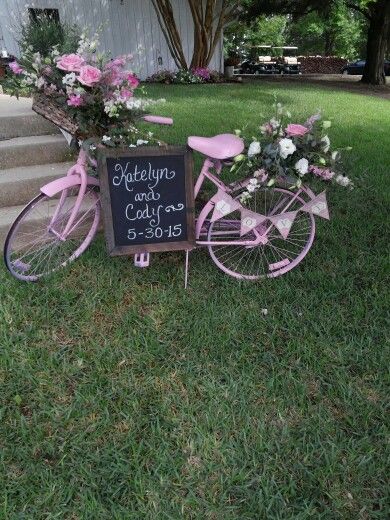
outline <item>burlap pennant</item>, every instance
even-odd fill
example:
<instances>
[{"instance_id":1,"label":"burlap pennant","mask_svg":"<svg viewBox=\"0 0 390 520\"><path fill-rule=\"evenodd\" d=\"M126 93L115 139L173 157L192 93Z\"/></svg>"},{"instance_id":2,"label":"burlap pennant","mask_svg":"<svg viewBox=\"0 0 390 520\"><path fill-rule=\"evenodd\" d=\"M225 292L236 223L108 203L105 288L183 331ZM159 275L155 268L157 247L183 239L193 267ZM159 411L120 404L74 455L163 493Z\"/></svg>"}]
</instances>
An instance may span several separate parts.
<instances>
[{"instance_id":1,"label":"burlap pennant","mask_svg":"<svg viewBox=\"0 0 390 520\"><path fill-rule=\"evenodd\" d=\"M215 203L214 211L211 218L211 222L215 222L215 221L220 219L232 212L241 207L240 203L232 198L232 197L221 190L218 190L217 194L210 200Z\"/></svg>"},{"instance_id":2,"label":"burlap pennant","mask_svg":"<svg viewBox=\"0 0 390 520\"><path fill-rule=\"evenodd\" d=\"M240 235L242 236L244 235L259 225L267 219L267 217L263 215L256 213L246 209L242 209L241 214L241 226Z\"/></svg>"},{"instance_id":3,"label":"burlap pennant","mask_svg":"<svg viewBox=\"0 0 390 520\"><path fill-rule=\"evenodd\" d=\"M329 220L330 219L328 207L326 197L326 192L324 191L307 203L301 208L302 211L306 211L318 216Z\"/></svg>"},{"instance_id":4,"label":"burlap pennant","mask_svg":"<svg viewBox=\"0 0 390 520\"><path fill-rule=\"evenodd\" d=\"M296 210L292 212L288 212L268 217L270 221L274 224L284 239L286 239L289 233L298 212Z\"/></svg>"}]
</instances>

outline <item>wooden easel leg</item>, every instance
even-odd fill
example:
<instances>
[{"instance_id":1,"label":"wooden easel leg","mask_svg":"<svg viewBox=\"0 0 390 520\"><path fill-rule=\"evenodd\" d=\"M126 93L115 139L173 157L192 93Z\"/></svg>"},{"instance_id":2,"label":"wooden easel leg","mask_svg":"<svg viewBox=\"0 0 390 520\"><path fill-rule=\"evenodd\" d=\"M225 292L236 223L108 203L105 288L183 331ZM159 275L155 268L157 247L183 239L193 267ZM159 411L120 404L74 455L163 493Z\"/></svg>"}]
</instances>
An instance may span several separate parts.
<instances>
[{"instance_id":1,"label":"wooden easel leg","mask_svg":"<svg viewBox=\"0 0 390 520\"><path fill-rule=\"evenodd\" d=\"M188 286L188 282L189 266L189 255L190 251L188 250L186 250L186 254L185 269L185 288L186 290Z\"/></svg>"}]
</instances>

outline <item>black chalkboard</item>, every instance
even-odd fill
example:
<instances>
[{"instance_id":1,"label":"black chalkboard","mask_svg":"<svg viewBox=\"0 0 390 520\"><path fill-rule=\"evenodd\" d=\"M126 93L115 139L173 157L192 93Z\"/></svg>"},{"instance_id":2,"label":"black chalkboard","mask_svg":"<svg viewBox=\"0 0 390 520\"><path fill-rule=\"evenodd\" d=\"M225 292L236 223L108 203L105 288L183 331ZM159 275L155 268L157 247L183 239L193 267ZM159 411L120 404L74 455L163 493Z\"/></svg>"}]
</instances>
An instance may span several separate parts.
<instances>
[{"instance_id":1,"label":"black chalkboard","mask_svg":"<svg viewBox=\"0 0 390 520\"><path fill-rule=\"evenodd\" d=\"M98 168L101 186L101 197L107 246L110 256L135 254L135 253L190 249L195 246L194 213L194 202L192 176L192 154L186 147L165 146L163 147L144 147L125 149L106 150L99 155Z\"/></svg>"}]
</instances>

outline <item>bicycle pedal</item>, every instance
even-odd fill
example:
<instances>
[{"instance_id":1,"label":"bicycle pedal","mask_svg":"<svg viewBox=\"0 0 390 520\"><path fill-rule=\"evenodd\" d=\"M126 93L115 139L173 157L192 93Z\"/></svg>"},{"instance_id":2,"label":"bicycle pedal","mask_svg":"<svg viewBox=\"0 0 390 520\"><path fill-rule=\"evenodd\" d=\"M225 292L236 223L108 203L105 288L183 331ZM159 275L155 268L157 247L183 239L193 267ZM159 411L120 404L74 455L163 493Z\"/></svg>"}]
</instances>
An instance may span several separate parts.
<instances>
[{"instance_id":1,"label":"bicycle pedal","mask_svg":"<svg viewBox=\"0 0 390 520\"><path fill-rule=\"evenodd\" d=\"M134 256L134 265L137 267L144 268L149 266L150 262L150 254L148 253L139 253Z\"/></svg>"}]
</instances>

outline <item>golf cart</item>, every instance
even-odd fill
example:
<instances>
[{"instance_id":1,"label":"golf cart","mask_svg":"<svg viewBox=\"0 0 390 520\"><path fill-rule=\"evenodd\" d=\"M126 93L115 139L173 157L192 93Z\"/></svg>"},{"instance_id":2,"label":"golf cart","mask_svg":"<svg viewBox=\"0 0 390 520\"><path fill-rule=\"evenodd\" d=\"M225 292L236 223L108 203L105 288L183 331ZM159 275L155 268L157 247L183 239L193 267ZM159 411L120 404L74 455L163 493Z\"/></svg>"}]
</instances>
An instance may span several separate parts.
<instances>
[{"instance_id":1,"label":"golf cart","mask_svg":"<svg viewBox=\"0 0 390 520\"><path fill-rule=\"evenodd\" d=\"M276 61L275 62L271 55L272 45L259 45L257 46L253 46L252 49L261 49L256 52L256 56L254 58L250 58L244 61L241 65L241 74L252 74L256 75L265 74L273 74L279 72ZM253 55L253 51L250 53ZM257 55L258 51L260 55Z\"/></svg>"},{"instance_id":2,"label":"golf cart","mask_svg":"<svg viewBox=\"0 0 390 520\"><path fill-rule=\"evenodd\" d=\"M298 62L297 53L298 47L292 46L283 46L279 47L273 47L274 51L278 52L279 56L277 63L278 70L280 74L301 74L301 64L302 63Z\"/></svg>"}]
</instances>

